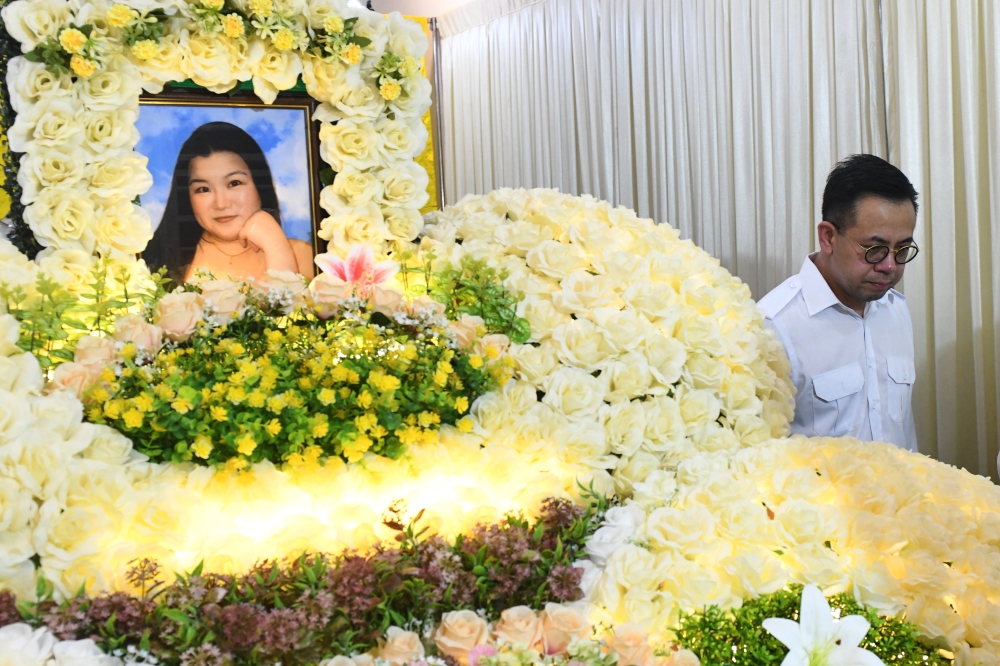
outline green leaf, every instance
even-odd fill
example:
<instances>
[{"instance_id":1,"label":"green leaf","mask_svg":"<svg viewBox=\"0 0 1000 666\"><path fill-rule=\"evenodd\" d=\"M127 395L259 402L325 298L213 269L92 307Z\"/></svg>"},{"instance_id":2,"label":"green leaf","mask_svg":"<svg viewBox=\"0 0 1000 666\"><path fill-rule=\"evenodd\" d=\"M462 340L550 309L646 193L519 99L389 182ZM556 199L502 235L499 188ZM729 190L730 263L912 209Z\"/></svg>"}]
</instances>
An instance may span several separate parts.
<instances>
[{"instance_id":1,"label":"green leaf","mask_svg":"<svg viewBox=\"0 0 1000 666\"><path fill-rule=\"evenodd\" d=\"M185 625L190 622L191 618L186 614L179 610L167 608L162 608L161 612L163 616L179 624Z\"/></svg>"},{"instance_id":2,"label":"green leaf","mask_svg":"<svg viewBox=\"0 0 1000 666\"><path fill-rule=\"evenodd\" d=\"M355 44L362 48L369 46L372 42L372 40L368 38L358 35L354 35L347 41L350 43Z\"/></svg>"}]
</instances>

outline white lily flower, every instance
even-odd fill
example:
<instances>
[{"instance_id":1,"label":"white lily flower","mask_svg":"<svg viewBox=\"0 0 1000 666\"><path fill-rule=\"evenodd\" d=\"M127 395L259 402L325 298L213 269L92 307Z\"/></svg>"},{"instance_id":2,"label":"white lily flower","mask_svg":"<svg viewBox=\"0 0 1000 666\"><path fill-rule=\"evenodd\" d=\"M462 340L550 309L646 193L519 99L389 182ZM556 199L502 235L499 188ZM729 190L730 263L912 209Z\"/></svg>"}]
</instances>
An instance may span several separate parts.
<instances>
[{"instance_id":1,"label":"white lily flower","mask_svg":"<svg viewBox=\"0 0 1000 666\"><path fill-rule=\"evenodd\" d=\"M857 615L844 617L835 622L829 605L822 592L814 584L804 587L798 622L779 618L764 619L763 627L790 649L780 666L885 666L881 659L874 654L858 646L869 630L870 624L864 617Z\"/></svg>"}]
</instances>

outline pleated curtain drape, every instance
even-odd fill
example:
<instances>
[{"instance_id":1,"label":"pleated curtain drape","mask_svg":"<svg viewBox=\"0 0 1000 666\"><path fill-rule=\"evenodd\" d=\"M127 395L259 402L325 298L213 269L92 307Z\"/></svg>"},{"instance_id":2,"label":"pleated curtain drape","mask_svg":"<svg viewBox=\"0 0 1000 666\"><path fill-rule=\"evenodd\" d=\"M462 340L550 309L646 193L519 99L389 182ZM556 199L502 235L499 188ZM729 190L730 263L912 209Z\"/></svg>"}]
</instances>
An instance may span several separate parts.
<instances>
[{"instance_id":1,"label":"pleated curtain drape","mask_svg":"<svg viewBox=\"0 0 1000 666\"><path fill-rule=\"evenodd\" d=\"M996 475L1000 347L1000 269L991 261L1000 248L996 195L999 187L998 9L984 0L489 0L480 0L439 18L441 83L439 91L446 203L501 187L555 187L574 194L589 193L676 227L746 282L757 299L794 272L814 246L825 175L839 158L864 151L888 158L909 174L923 197L917 235L922 251L903 283L914 320L919 363L915 405L921 451L979 473Z\"/></svg>"}]
</instances>

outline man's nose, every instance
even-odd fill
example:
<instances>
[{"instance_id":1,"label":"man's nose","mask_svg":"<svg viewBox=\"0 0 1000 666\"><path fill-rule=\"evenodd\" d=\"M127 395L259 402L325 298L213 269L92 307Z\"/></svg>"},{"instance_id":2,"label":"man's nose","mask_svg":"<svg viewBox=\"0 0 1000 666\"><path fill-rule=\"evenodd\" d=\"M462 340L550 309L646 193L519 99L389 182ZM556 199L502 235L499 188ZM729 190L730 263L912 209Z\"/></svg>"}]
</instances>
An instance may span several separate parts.
<instances>
[{"instance_id":1,"label":"man's nose","mask_svg":"<svg viewBox=\"0 0 1000 666\"><path fill-rule=\"evenodd\" d=\"M883 259L874 265L875 270L882 273L892 273L899 264L895 260L895 253L890 251Z\"/></svg>"}]
</instances>

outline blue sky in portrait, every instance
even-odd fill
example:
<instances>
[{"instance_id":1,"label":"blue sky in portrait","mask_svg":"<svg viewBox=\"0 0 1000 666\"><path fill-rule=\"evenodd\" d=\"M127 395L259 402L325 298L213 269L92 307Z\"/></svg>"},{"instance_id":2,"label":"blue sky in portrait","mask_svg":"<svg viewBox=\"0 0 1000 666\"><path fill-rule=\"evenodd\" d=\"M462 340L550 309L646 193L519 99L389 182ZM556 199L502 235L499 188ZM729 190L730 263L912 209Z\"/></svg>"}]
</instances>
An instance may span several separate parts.
<instances>
[{"instance_id":1,"label":"blue sky in portrait","mask_svg":"<svg viewBox=\"0 0 1000 666\"><path fill-rule=\"evenodd\" d=\"M149 159L148 168L153 178L153 187L141 197L141 205L150 215L154 228L159 224L165 206L176 161L182 145L197 127L212 121L229 122L247 131L260 145L266 156L275 182L284 229L288 237L311 242L313 234L307 148L306 109L263 108L185 105L151 105L141 105L137 127L141 138L135 149Z\"/></svg>"}]
</instances>

